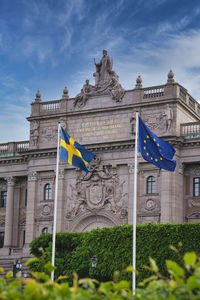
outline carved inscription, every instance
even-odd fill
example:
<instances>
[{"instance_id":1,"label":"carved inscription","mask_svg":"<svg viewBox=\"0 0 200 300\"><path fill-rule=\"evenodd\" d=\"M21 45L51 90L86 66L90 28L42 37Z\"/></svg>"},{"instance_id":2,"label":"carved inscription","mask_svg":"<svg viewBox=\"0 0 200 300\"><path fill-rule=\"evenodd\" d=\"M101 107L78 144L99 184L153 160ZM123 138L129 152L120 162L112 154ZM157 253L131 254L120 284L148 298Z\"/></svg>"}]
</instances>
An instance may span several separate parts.
<instances>
[{"instance_id":1,"label":"carved inscription","mask_svg":"<svg viewBox=\"0 0 200 300\"><path fill-rule=\"evenodd\" d=\"M74 134L79 133L84 134L84 136L94 136L92 135L101 136L107 134L113 134L118 132L119 128L122 128L122 124L119 124L117 120L111 119L112 120L93 121L82 123L81 127L74 130Z\"/></svg>"}]
</instances>

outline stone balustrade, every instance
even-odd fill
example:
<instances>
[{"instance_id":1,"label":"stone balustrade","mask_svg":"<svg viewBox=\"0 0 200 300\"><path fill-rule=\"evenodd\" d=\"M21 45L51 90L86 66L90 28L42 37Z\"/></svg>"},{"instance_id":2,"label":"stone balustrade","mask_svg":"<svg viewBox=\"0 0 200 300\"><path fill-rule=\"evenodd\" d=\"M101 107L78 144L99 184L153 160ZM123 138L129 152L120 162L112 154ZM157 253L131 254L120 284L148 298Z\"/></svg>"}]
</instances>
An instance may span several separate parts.
<instances>
[{"instance_id":1,"label":"stone balustrade","mask_svg":"<svg viewBox=\"0 0 200 300\"><path fill-rule=\"evenodd\" d=\"M181 137L182 135L185 139L198 138L200 137L200 122L195 122L193 123L189 123L181 124Z\"/></svg>"},{"instance_id":2,"label":"stone balustrade","mask_svg":"<svg viewBox=\"0 0 200 300\"><path fill-rule=\"evenodd\" d=\"M14 142L4 143L0 144L0 156L12 156L17 154L21 152L28 151L29 149L29 141L21 141L19 142Z\"/></svg>"},{"instance_id":3,"label":"stone balustrade","mask_svg":"<svg viewBox=\"0 0 200 300\"><path fill-rule=\"evenodd\" d=\"M177 83L174 82L170 84L169 83L162 85L147 87L138 87L132 90L126 91L125 96L125 100L122 99L121 104L125 104L129 105L134 103L138 103L152 101L162 101L168 99L172 99L177 98L188 106L194 112L200 115L200 104L189 94L185 88ZM73 98L63 98L59 100L43 101L36 101L32 103L31 117L54 114L57 113L71 112L70 113L74 111ZM81 107L81 110L85 110L95 108L96 103L92 103L92 100L88 101L88 105ZM98 107L101 107L100 103L98 103ZM106 97L106 103L109 101ZM113 102L111 98L111 102L113 106Z\"/></svg>"},{"instance_id":4,"label":"stone balustrade","mask_svg":"<svg viewBox=\"0 0 200 300\"><path fill-rule=\"evenodd\" d=\"M44 112L55 112L59 110L60 110L60 106L61 102L60 100L52 100L54 101L49 101L40 103L41 107L42 107L41 111Z\"/></svg>"},{"instance_id":5,"label":"stone balustrade","mask_svg":"<svg viewBox=\"0 0 200 300\"><path fill-rule=\"evenodd\" d=\"M162 97L164 96L164 86L159 86L155 87L149 88L144 88L143 91L143 99Z\"/></svg>"}]
</instances>

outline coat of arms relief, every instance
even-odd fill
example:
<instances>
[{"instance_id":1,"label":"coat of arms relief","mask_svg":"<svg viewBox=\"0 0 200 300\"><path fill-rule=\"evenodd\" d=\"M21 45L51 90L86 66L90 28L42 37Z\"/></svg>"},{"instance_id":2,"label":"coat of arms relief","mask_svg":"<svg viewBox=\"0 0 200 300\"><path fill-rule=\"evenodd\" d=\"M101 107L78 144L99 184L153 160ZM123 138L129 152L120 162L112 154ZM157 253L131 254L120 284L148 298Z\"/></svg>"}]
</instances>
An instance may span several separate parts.
<instances>
[{"instance_id":1,"label":"coat of arms relief","mask_svg":"<svg viewBox=\"0 0 200 300\"><path fill-rule=\"evenodd\" d=\"M87 174L83 174L83 172L77 171L77 177L76 182L74 186L70 185L70 195L67 200L66 207L66 217L68 220L73 219L77 216L87 211L94 213L106 211L119 218L123 219L127 219L127 203L128 193L124 193L124 188L125 180L120 180L118 175L117 170L110 165L100 165L100 159L96 159L91 162L90 167L91 172Z\"/></svg>"}]
</instances>

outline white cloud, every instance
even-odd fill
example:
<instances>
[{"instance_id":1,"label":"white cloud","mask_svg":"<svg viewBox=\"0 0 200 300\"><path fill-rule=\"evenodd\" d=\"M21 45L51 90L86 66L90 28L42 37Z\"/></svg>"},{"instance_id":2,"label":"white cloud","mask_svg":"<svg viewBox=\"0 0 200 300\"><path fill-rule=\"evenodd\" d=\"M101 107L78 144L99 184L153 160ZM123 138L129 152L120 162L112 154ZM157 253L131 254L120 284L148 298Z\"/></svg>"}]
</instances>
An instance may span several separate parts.
<instances>
[{"instance_id":1,"label":"white cloud","mask_svg":"<svg viewBox=\"0 0 200 300\"><path fill-rule=\"evenodd\" d=\"M200 51L200 31L193 31L189 33L191 34L179 35L170 38L158 46L152 46L152 44L148 44L140 50L137 48L132 48L131 56L123 55L123 59L119 62L117 64L120 74L120 80L127 89L133 88L138 74L141 74L144 86L149 86L162 84L166 83L168 71L172 68L175 74L175 78L180 84L185 86L191 94L199 100L200 96L199 88L200 84L200 77L199 73L200 65L199 55Z\"/></svg>"}]
</instances>

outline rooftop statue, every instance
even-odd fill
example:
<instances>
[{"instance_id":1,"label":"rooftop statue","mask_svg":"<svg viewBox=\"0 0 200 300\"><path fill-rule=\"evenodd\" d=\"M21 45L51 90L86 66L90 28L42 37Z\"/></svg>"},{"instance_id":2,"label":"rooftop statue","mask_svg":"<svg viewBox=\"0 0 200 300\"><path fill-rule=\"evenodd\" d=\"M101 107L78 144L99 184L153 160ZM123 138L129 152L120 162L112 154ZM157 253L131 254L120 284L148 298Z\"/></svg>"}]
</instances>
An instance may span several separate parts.
<instances>
[{"instance_id":1,"label":"rooftop statue","mask_svg":"<svg viewBox=\"0 0 200 300\"><path fill-rule=\"evenodd\" d=\"M80 93L75 97L74 106L74 107L76 106L81 107L85 105L87 100L88 100L89 96L92 94L92 90L93 86L89 84L89 80L87 78L85 82L85 83L82 88Z\"/></svg>"},{"instance_id":2,"label":"rooftop statue","mask_svg":"<svg viewBox=\"0 0 200 300\"><path fill-rule=\"evenodd\" d=\"M84 106L89 98L94 96L101 95L109 95L117 102L121 102L125 92L121 85L120 85L118 81L119 77L118 76L114 70L112 70L113 62L113 60L107 55L107 51L103 49L103 56L98 64L95 60L94 58L94 63L96 68L96 72L92 75L95 77L95 86L93 86L89 84L89 80L86 80L86 84L84 84L82 89L80 93L75 97L74 106L75 107L79 107L79 108Z\"/></svg>"},{"instance_id":3,"label":"rooftop statue","mask_svg":"<svg viewBox=\"0 0 200 300\"><path fill-rule=\"evenodd\" d=\"M103 50L103 56L99 63L96 63L95 59L94 58L94 63L96 67L96 73L94 73L94 76L96 80L95 85L102 85L109 81L112 75L112 66L113 62L109 57L106 50Z\"/></svg>"}]
</instances>

